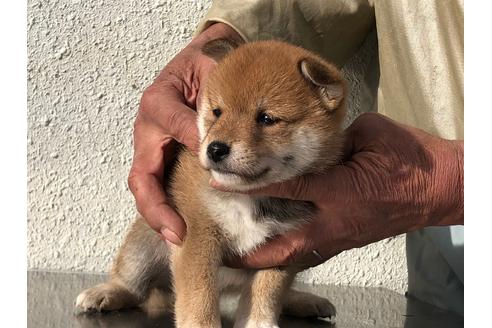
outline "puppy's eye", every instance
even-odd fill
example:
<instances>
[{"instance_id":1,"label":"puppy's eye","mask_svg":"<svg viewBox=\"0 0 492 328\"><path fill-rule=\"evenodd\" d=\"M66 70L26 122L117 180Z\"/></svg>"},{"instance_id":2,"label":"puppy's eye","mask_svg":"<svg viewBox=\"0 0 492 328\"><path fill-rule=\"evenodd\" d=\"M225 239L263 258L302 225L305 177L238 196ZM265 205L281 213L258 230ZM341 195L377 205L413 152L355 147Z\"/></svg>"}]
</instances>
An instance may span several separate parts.
<instances>
[{"instance_id":1,"label":"puppy's eye","mask_svg":"<svg viewBox=\"0 0 492 328\"><path fill-rule=\"evenodd\" d=\"M221 116L222 112L219 108L216 108L212 110L213 113L215 117L219 118Z\"/></svg>"},{"instance_id":2,"label":"puppy's eye","mask_svg":"<svg viewBox=\"0 0 492 328\"><path fill-rule=\"evenodd\" d=\"M276 119L266 113L263 112L258 115L257 120L258 123L269 126L274 124L278 121Z\"/></svg>"}]
</instances>

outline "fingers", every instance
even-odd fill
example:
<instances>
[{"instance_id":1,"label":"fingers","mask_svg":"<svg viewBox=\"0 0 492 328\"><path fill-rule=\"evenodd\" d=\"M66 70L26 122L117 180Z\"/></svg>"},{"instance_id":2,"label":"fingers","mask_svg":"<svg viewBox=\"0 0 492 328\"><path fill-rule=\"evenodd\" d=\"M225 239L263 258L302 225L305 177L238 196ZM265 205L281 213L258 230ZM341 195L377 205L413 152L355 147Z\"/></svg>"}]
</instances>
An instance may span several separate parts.
<instances>
[{"instance_id":1,"label":"fingers","mask_svg":"<svg viewBox=\"0 0 492 328\"><path fill-rule=\"evenodd\" d=\"M168 240L178 245L181 244L186 232L186 225L183 219L168 205L165 193L162 188L160 180L155 175L149 174L132 172L129 177L129 182L130 188L136 200L137 208L140 214L144 217L151 228L160 233Z\"/></svg>"},{"instance_id":2,"label":"fingers","mask_svg":"<svg viewBox=\"0 0 492 328\"><path fill-rule=\"evenodd\" d=\"M262 196L269 196L288 199L297 200L310 201L316 198L315 191L319 187L315 176L301 176L291 180L280 183L272 184L266 187L250 191L249 193Z\"/></svg>"},{"instance_id":3,"label":"fingers","mask_svg":"<svg viewBox=\"0 0 492 328\"><path fill-rule=\"evenodd\" d=\"M177 89L175 85L168 82L162 82L154 84L145 90L144 94L141 101L139 115L136 122L135 131L138 127L137 123L148 129L153 126L158 126L160 129L159 133L169 135L179 142L183 144L194 152L198 152L198 131L196 123L196 112L184 104L183 94Z\"/></svg>"},{"instance_id":4,"label":"fingers","mask_svg":"<svg viewBox=\"0 0 492 328\"><path fill-rule=\"evenodd\" d=\"M225 187L215 180L212 177L209 182L212 187L218 190L229 192L236 192L246 194L251 194L259 196L268 196L287 199L307 201L313 201L315 197L315 193L313 193L318 183L315 176L305 175L307 176L300 176L284 182L271 184L265 187L250 190L242 191L233 190Z\"/></svg>"},{"instance_id":5,"label":"fingers","mask_svg":"<svg viewBox=\"0 0 492 328\"><path fill-rule=\"evenodd\" d=\"M167 118L169 126L169 132L174 139L183 144L189 149L195 153L197 153L199 148L198 138L198 131L196 123L197 117L196 112L186 106L180 104L176 104L176 110L172 111Z\"/></svg>"},{"instance_id":6,"label":"fingers","mask_svg":"<svg viewBox=\"0 0 492 328\"><path fill-rule=\"evenodd\" d=\"M295 261L297 252L296 246L301 242L296 239L296 236L290 237L282 235L271 240L266 244L261 246L251 253L243 257L230 260L227 264L233 267L240 268L255 268L257 269L274 267L285 266Z\"/></svg>"},{"instance_id":7,"label":"fingers","mask_svg":"<svg viewBox=\"0 0 492 328\"><path fill-rule=\"evenodd\" d=\"M150 227L161 234L167 240L177 245L181 244L186 232L186 225L183 219L169 205L163 185L164 167L171 157L170 152L173 138L195 152L198 150L198 134L196 124L196 113L182 103L182 96L174 86L169 84L153 85L146 90L141 101L139 114L136 120L134 130L134 158L128 180L129 186L135 198L138 211L146 220Z\"/></svg>"},{"instance_id":8,"label":"fingers","mask_svg":"<svg viewBox=\"0 0 492 328\"><path fill-rule=\"evenodd\" d=\"M298 267L303 269L317 265L325 261L312 253L312 243L306 237L306 230L302 229L285 235L281 235L277 236L255 250L251 253L243 257L237 257L226 261L226 265L235 268L247 268L260 269L285 266Z\"/></svg>"},{"instance_id":9,"label":"fingers","mask_svg":"<svg viewBox=\"0 0 492 328\"><path fill-rule=\"evenodd\" d=\"M135 130L135 149L133 163L128 180L129 186L135 198L138 211L144 217L151 228L162 234L170 241L179 245L185 236L186 230L186 225L183 219L168 205L166 195L162 183L164 168L165 157L164 150L171 140L170 138L161 140L154 135L143 134L144 131ZM145 137L145 142L140 141Z\"/></svg>"},{"instance_id":10,"label":"fingers","mask_svg":"<svg viewBox=\"0 0 492 328\"><path fill-rule=\"evenodd\" d=\"M260 188L247 191L239 191L227 189L215 180L211 179L210 184L213 188L224 191L250 194L260 196L272 197L304 201L309 201L315 203L322 200L324 202L342 199L352 191L356 173L351 165L339 165L332 168L322 175L310 175L300 176L284 182L276 183Z\"/></svg>"}]
</instances>

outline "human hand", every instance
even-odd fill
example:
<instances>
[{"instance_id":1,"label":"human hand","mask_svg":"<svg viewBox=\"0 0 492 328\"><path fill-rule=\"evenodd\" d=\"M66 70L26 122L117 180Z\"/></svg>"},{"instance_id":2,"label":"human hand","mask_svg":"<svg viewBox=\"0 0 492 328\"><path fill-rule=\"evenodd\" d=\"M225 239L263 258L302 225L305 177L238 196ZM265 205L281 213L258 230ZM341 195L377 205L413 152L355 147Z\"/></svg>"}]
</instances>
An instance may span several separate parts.
<instances>
[{"instance_id":1,"label":"human hand","mask_svg":"<svg viewBox=\"0 0 492 328\"><path fill-rule=\"evenodd\" d=\"M363 114L346 130L346 158L343 164L335 166L322 175L311 175L299 177L283 183L274 184L252 192L256 195L311 201L318 208L314 220L297 230L274 238L247 256L230 260L229 266L259 268L293 265L305 268L317 265L345 250L363 246L382 239L428 226L441 225L463 224L463 142L446 140L431 135L421 130L397 123L379 114ZM223 188L212 180L212 187Z\"/></svg>"},{"instance_id":2,"label":"human hand","mask_svg":"<svg viewBox=\"0 0 492 328\"><path fill-rule=\"evenodd\" d=\"M182 242L186 232L186 225L183 219L168 205L164 185L164 174L166 166L173 157L176 142L183 144L191 150L196 152L198 148L198 134L196 124L196 106L200 93L200 89L210 71L216 63L201 52L203 45L211 40L219 38L229 38L239 43L243 41L238 33L226 24L215 23L195 38L179 53L169 62L152 84L143 92L137 117L134 124L134 154L132 166L128 178L128 184L135 198L138 211L144 217L151 228L160 233L162 238L178 245Z\"/></svg>"}]
</instances>

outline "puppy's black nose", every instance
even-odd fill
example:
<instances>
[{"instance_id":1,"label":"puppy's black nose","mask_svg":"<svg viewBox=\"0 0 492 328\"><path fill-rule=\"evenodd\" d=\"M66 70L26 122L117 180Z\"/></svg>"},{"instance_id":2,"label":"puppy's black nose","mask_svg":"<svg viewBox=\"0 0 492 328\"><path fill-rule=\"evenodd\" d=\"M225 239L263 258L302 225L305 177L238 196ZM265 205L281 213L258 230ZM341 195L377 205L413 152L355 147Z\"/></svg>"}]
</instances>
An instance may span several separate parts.
<instances>
[{"instance_id":1,"label":"puppy's black nose","mask_svg":"<svg viewBox=\"0 0 492 328\"><path fill-rule=\"evenodd\" d=\"M216 141L214 141L208 145L207 150L207 155L212 161L217 162L218 162L227 157L230 152L230 147L226 144L222 142Z\"/></svg>"}]
</instances>

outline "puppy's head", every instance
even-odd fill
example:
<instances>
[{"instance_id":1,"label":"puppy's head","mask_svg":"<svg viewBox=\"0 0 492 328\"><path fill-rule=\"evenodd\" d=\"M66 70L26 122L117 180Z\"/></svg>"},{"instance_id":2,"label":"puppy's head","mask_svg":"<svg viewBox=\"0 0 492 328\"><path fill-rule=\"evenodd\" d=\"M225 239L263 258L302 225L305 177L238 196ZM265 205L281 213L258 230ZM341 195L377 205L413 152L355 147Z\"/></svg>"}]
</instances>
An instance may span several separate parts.
<instances>
[{"instance_id":1,"label":"puppy's head","mask_svg":"<svg viewBox=\"0 0 492 328\"><path fill-rule=\"evenodd\" d=\"M199 106L198 125L200 136L200 161L203 167L210 170L214 179L226 187L237 190L247 190L286 180L299 175L321 171L334 164L340 158L342 145L341 126L344 114L345 85L340 73L336 68L319 57L303 49L277 41L263 41L246 44L238 47L223 40L213 40L204 47L203 52L216 60L218 64L209 76L202 94Z\"/></svg>"}]
</instances>

